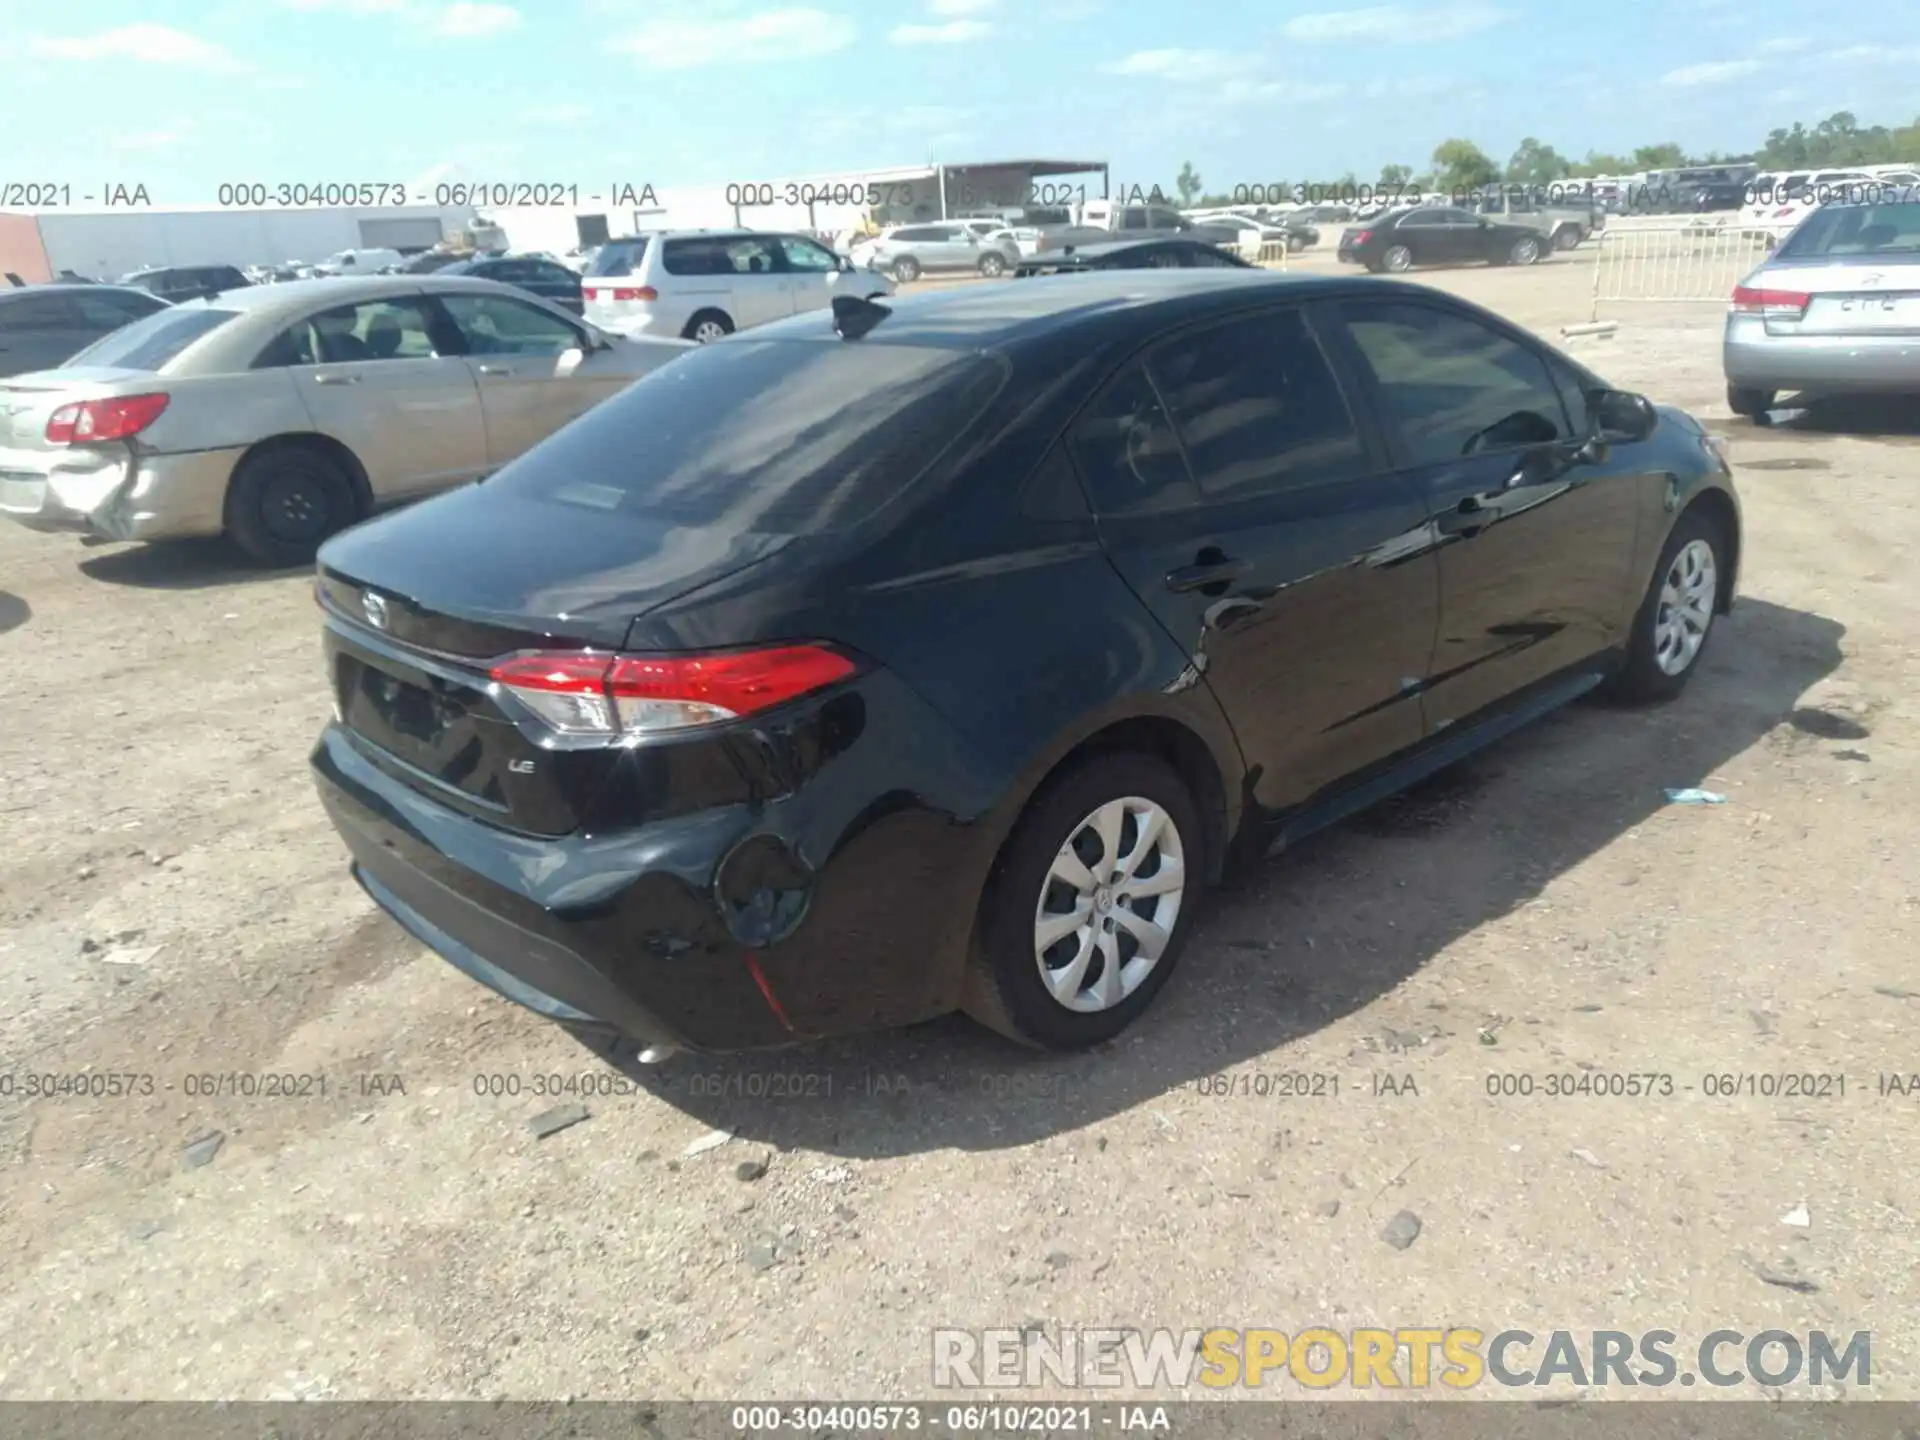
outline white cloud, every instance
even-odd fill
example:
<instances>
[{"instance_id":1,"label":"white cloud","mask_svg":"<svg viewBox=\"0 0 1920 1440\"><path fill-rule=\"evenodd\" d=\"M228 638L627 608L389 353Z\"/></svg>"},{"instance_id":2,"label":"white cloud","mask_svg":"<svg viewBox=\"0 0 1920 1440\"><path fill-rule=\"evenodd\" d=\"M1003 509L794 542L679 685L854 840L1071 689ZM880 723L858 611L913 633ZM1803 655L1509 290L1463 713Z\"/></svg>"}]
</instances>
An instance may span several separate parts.
<instances>
[{"instance_id":1,"label":"white cloud","mask_svg":"<svg viewBox=\"0 0 1920 1440\"><path fill-rule=\"evenodd\" d=\"M142 132L120 136L114 142L116 148L124 150L141 151L157 150L180 142L185 136L180 130Z\"/></svg>"},{"instance_id":2,"label":"white cloud","mask_svg":"<svg viewBox=\"0 0 1920 1440\"><path fill-rule=\"evenodd\" d=\"M475 0L459 0L424 17L425 26L435 35L448 38L482 38L500 34L517 28L521 22L520 12L511 5L495 3L479 3Z\"/></svg>"},{"instance_id":3,"label":"white cloud","mask_svg":"<svg viewBox=\"0 0 1920 1440\"><path fill-rule=\"evenodd\" d=\"M944 16L965 16L983 13L995 8L998 0L928 0L927 7L931 13Z\"/></svg>"},{"instance_id":4,"label":"white cloud","mask_svg":"<svg viewBox=\"0 0 1920 1440\"><path fill-rule=\"evenodd\" d=\"M37 37L29 42L29 54L44 59L87 61L127 59L149 64L232 73L248 68L222 46L168 26L146 23L137 23L84 36L62 37Z\"/></svg>"},{"instance_id":5,"label":"white cloud","mask_svg":"<svg viewBox=\"0 0 1920 1440\"><path fill-rule=\"evenodd\" d=\"M1282 31L1288 38L1306 43L1355 42L1429 43L1457 39L1495 27L1509 18L1507 12L1488 4L1465 4L1432 8L1395 5L1301 15L1289 21Z\"/></svg>"},{"instance_id":6,"label":"white cloud","mask_svg":"<svg viewBox=\"0 0 1920 1440\"><path fill-rule=\"evenodd\" d=\"M815 58L845 49L854 41L858 29L847 16L802 7L751 13L733 18L699 19L663 19L646 24L611 43L610 49L627 54L646 69L685 70L722 65L765 63Z\"/></svg>"},{"instance_id":7,"label":"white cloud","mask_svg":"<svg viewBox=\"0 0 1920 1440\"><path fill-rule=\"evenodd\" d=\"M1811 42L1807 37L1776 37L1762 42L1757 49L1760 54L1787 54L1799 52L1807 48Z\"/></svg>"},{"instance_id":8,"label":"white cloud","mask_svg":"<svg viewBox=\"0 0 1920 1440\"><path fill-rule=\"evenodd\" d=\"M281 0L285 8L306 12L333 11L360 15L396 12L404 7L408 0Z\"/></svg>"},{"instance_id":9,"label":"white cloud","mask_svg":"<svg viewBox=\"0 0 1920 1440\"><path fill-rule=\"evenodd\" d=\"M1244 72L1251 63L1248 58L1217 50L1169 48L1134 52L1117 61L1102 67L1105 73L1123 76L1148 76L1175 81L1209 82Z\"/></svg>"},{"instance_id":10,"label":"white cloud","mask_svg":"<svg viewBox=\"0 0 1920 1440\"><path fill-rule=\"evenodd\" d=\"M1720 84L1746 76L1762 68L1760 62L1752 60L1731 60L1715 62L1707 62L1679 68L1665 73L1660 81L1669 87L1694 88Z\"/></svg>"},{"instance_id":11,"label":"white cloud","mask_svg":"<svg viewBox=\"0 0 1920 1440\"><path fill-rule=\"evenodd\" d=\"M521 119L527 123L565 126L582 124L593 118L594 112L590 107L579 103L563 102L548 106L531 108L522 112Z\"/></svg>"},{"instance_id":12,"label":"white cloud","mask_svg":"<svg viewBox=\"0 0 1920 1440\"><path fill-rule=\"evenodd\" d=\"M985 38L992 33L993 27L986 21L963 19L937 24L906 24L895 27L888 35L889 42L898 45L953 44L968 43Z\"/></svg>"},{"instance_id":13,"label":"white cloud","mask_svg":"<svg viewBox=\"0 0 1920 1440\"><path fill-rule=\"evenodd\" d=\"M1920 47L1910 46L1862 46L1847 47L1823 53L1819 58L1823 61L1837 63L1908 64L1920 57Z\"/></svg>"}]
</instances>

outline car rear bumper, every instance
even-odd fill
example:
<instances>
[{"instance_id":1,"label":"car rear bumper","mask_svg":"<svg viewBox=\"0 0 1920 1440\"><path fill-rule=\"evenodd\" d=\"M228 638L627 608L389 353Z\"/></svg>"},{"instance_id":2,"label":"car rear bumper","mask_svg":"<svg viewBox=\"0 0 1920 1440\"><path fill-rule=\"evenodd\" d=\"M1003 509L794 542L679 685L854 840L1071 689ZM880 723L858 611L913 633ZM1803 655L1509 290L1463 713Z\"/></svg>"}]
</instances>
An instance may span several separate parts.
<instances>
[{"instance_id":1,"label":"car rear bumper","mask_svg":"<svg viewBox=\"0 0 1920 1440\"><path fill-rule=\"evenodd\" d=\"M707 1052L754 1050L925 1019L958 1005L974 904L991 854L976 853L981 829L925 807L899 806L873 818L846 774L816 776L795 804L740 804L685 813L629 829L546 837L508 831L456 811L389 773L337 722L324 731L311 759L320 799L350 852L352 872L371 898L420 941L475 980L542 1016L576 1028L618 1032L641 1042ZM843 814L851 824L827 843L816 838L822 814ZM750 877L751 899L737 903L734 877ZM748 945L742 930L764 937Z\"/></svg>"},{"instance_id":2,"label":"car rear bumper","mask_svg":"<svg viewBox=\"0 0 1920 1440\"><path fill-rule=\"evenodd\" d=\"M34 530L78 532L121 542L216 535L224 531L224 507L228 483L242 450L238 448L166 455L138 454L118 445L50 452L0 451L0 514Z\"/></svg>"},{"instance_id":3,"label":"car rear bumper","mask_svg":"<svg viewBox=\"0 0 1920 1440\"><path fill-rule=\"evenodd\" d=\"M1760 317L1731 316L1723 344L1723 364L1728 384L1744 388L1855 394L1920 393L1920 336L1768 336Z\"/></svg>"},{"instance_id":4,"label":"car rear bumper","mask_svg":"<svg viewBox=\"0 0 1920 1440\"><path fill-rule=\"evenodd\" d=\"M609 315L596 314L588 308L583 317L607 332L627 338L681 338L692 310L654 306L643 312Z\"/></svg>"}]
</instances>

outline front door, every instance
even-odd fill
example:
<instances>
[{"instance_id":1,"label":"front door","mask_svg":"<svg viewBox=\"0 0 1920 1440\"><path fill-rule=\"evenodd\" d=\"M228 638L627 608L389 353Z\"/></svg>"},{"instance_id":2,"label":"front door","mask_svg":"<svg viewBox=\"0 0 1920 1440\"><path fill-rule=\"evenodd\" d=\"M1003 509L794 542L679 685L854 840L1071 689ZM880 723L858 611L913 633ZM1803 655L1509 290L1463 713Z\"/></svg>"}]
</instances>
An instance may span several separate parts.
<instances>
[{"instance_id":1,"label":"front door","mask_svg":"<svg viewBox=\"0 0 1920 1440\"><path fill-rule=\"evenodd\" d=\"M1587 426L1575 423L1542 351L1526 339L1438 302L1395 299L1339 302L1360 365L1388 427L1402 477L1425 496L1439 540L1440 622L1426 687L1427 720L1436 729L1457 723L1526 687L1594 659L1622 639L1640 490L1645 481L1624 445L1604 464L1584 463L1574 458Z\"/></svg>"},{"instance_id":2,"label":"front door","mask_svg":"<svg viewBox=\"0 0 1920 1440\"><path fill-rule=\"evenodd\" d=\"M444 293L434 298L459 329L484 411L488 464L495 469L514 459L626 383L629 377L609 376L597 383L575 375L588 353L582 332L544 308L504 296Z\"/></svg>"},{"instance_id":3,"label":"front door","mask_svg":"<svg viewBox=\"0 0 1920 1440\"><path fill-rule=\"evenodd\" d=\"M827 308L832 300L836 278L840 273L840 262L836 255L817 242L801 236L781 235L774 239L796 314Z\"/></svg>"},{"instance_id":4,"label":"front door","mask_svg":"<svg viewBox=\"0 0 1920 1440\"><path fill-rule=\"evenodd\" d=\"M1269 813L1291 809L1348 774L1422 739L1418 693L1436 626L1437 583L1424 499L1363 436L1304 311L1292 306L1240 317L1172 337L1131 366L1105 390L1076 429L1073 445L1110 558L1145 605L1193 659L1196 677L1212 687L1252 769L1253 800Z\"/></svg>"},{"instance_id":5,"label":"front door","mask_svg":"<svg viewBox=\"0 0 1920 1440\"><path fill-rule=\"evenodd\" d=\"M361 463L377 501L405 498L477 476L488 469L486 435L478 390L465 361L458 354L458 337L446 335L443 323L416 298L399 296L330 308L296 323L275 340L260 363L287 366L316 429L342 442Z\"/></svg>"}]
</instances>

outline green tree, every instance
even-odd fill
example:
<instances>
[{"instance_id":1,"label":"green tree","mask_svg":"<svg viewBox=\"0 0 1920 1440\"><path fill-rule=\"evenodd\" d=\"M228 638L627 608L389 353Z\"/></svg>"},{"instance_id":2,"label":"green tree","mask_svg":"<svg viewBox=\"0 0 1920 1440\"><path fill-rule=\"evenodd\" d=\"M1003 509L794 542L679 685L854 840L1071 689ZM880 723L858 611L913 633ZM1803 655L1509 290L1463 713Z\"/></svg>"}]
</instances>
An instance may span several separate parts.
<instances>
[{"instance_id":1,"label":"green tree","mask_svg":"<svg viewBox=\"0 0 1920 1440\"><path fill-rule=\"evenodd\" d=\"M1497 181L1501 175L1497 164L1471 141L1459 138L1449 138L1436 147L1432 155L1436 188L1448 191L1474 189Z\"/></svg>"},{"instance_id":2,"label":"green tree","mask_svg":"<svg viewBox=\"0 0 1920 1440\"><path fill-rule=\"evenodd\" d=\"M1634 170L1669 169L1684 167L1690 163L1687 154L1676 142L1666 142L1656 145L1639 147L1634 151L1633 166Z\"/></svg>"},{"instance_id":3,"label":"green tree","mask_svg":"<svg viewBox=\"0 0 1920 1440\"><path fill-rule=\"evenodd\" d=\"M1412 168L1402 164L1388 164L1381 167L1377 185L1383 187L1405 186L1410 182L1413 176Z\"/></svg>"},{"instance_id":4,"label":"green tree","mask_svg":"<svg viewBox=\"0 0 1920 1440\"><path fill-rule=\"evenodd\" d=\"M1528 185L1550 184L1566 177L1570 169L1569 163L1550 146L1533 137L1527 137L1521 141L1508 163L1505 178L1510 182Z\"/></svg>"},{"instance_id":5,"label":"green tree","mask_svg":"<svg viewBox=\"0 0 1920 1440\"><path fill-rule=\"evenodd\" d=\"M1190 161L1184 163L1175 180L1175 185L1180 197L1182 206L1189 207L1194 205L1196 197L1202 193L1203 185L1200 177Z\"/></svg>"}]
</instances>

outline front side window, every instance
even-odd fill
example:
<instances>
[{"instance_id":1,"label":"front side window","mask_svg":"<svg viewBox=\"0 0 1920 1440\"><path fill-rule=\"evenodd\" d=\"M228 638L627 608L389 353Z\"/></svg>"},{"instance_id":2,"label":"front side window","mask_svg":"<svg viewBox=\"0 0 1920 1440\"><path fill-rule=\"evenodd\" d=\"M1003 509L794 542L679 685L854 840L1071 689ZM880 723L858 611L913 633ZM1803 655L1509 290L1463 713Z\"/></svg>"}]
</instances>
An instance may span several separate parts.
<instances>
[{"instance_id":1,"label":"front side window","mask_svg":"<svg viewBox=\"0 0 1920 1440\"><path fill-rule=\"evenodd\" d=\"M777 243L788 268L796 271L815 272L830 272L839 270L838 258L816 242L793 236L781 236Z\"/></svg>"},{"instance_id":2,"label":"front side window","mask_svg":"<svg viewBox=\"0 0 1920 1440\"><path fill-rule=\"evenodd\" d=\"M1365 453L1342 392L1316 340L1297 310L1245 317L1176 339L1151 354L1148 367L1168 406L1199 488L1209 500L1232 501L1358 473L1366 468Z\"/></svg>"},{"instance_id":3,"label":"front side window","mask_svg":"<svg viewBox=\"0 0 1920 1440\"><path fill-rule=\"evenodd\" d=\"M434 338L434 321L421 302L407 299L362 302L330 308L297 321L276 337L255 363L255 368L267 368L435 358L443 351Z\"/></svg>"},{"instance_id":4,"label":"front side window","mask_svg":"<svg viewBox=\"0 0 1920 1440\"><path fill-rule=\"evenodd\" d=\"M582 346L582 337L570 324L540 308L505 297L489 295L450 294L438 297L464 337L469 354L483 355L557 356Z\"/></svg>"},{"instance_id":5,"label":"front side window","mask_svg":"<svg viewBox=\"0 0 1920 1440\"><path fill-rule=\"evenodd\" d=\"M1161 512L1196 505L1200 500L1172 425L1142 365L1130 365L1092 404L1072 431L1070 447L1096 512L1107 517Z\"/></svg>"},{"instance_id":6,"label":"front side window","mask_svg":"<svg viewBox=\"0 0 1920 1440\"><path fill-rule=\"evenodd\" d=\"M1414 464L1433 464L1488 452L1571 439L1575 431L1539 352L1457 312L1399 301L1343 301L1341 311L1379 386L1382 400Z\"/></svg>"}]
</instances>

